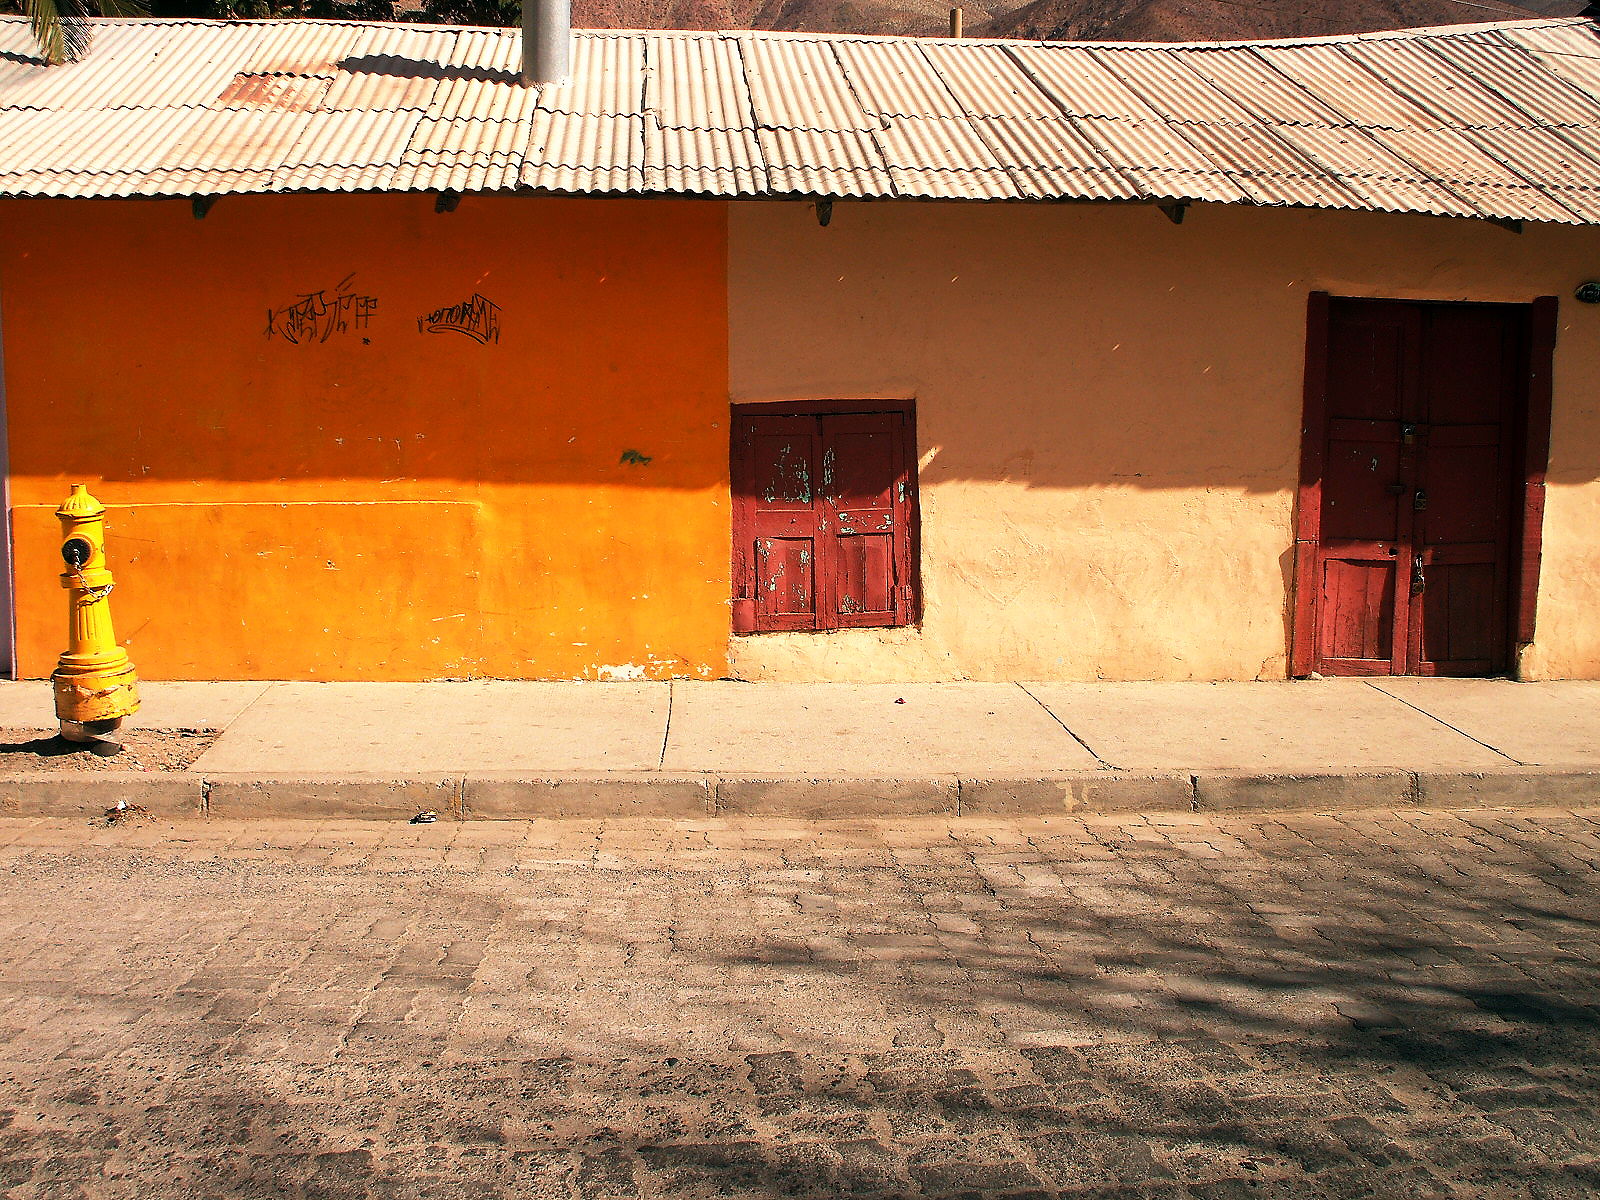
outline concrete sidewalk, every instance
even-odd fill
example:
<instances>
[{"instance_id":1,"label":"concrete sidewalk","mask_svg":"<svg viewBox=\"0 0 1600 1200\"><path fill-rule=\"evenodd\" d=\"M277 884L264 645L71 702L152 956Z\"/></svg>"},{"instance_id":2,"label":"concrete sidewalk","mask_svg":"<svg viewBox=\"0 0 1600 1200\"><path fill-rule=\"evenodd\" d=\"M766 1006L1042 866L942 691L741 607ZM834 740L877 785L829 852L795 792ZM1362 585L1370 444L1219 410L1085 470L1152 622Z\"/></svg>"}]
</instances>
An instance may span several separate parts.
<instances>
[{"instance_id":1,"label":"concrete sidewalk","mask_svg":"<svg viewBox=\"0 0 1600 1200\"><path fill-rule=\"evenodd\" d=\"M814 817L930 814L1000 816L1086 811L1332 808L1588 802L1600 800L1600 681L1521 684L1498 680L1389 679L1237 684L839 684L466 682L418 684L147 683L144 707L129 727L221 730L217 742L189 771L169 774L33 772L0 777L0 812L99 813L120 797L172 814L401 817L421 808L464 817L749 815ZM0 684L0 727L47 728L53 719L47 683Z\"/></svg>"}]
</instances>

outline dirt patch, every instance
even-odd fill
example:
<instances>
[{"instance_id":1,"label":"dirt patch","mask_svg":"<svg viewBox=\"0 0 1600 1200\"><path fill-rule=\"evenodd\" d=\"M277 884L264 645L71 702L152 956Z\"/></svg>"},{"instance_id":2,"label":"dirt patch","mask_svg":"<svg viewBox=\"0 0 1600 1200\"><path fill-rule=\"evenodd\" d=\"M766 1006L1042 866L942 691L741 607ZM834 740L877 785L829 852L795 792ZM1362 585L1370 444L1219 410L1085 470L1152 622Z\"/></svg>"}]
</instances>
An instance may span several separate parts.
<instances>
[{"instance_id":1,"label":"dirt patch","mask_svg":"<svg viewBox=\"0 0 1600 1200\"><path fill-rule=\"evenodd\" d=\"M216 739L216 732L135 729L127 732L120 752L105 756L89 746L67 741L51 731L8 728L0 728L0 772L114 772L135 771L158 772L181 771L193 764Z\"/></svg>"}]
</instances>

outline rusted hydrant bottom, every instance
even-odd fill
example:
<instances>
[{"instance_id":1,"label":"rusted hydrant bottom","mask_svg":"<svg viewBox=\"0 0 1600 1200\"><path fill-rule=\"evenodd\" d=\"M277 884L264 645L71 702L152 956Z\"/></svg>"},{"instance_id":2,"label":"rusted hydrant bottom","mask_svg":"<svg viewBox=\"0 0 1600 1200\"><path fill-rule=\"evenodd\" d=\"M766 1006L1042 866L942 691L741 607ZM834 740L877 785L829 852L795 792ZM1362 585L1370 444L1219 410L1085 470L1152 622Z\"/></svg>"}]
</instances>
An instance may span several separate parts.
<instances>
[{"instance_id":1,"label":"rusted hydrant bottom","mask_svg":"<svg viewBox=\"0 0 1600 1200\"><path fill-rule=\"evenodd\" d=\"M121 717L107 720L84 722L70 721L63 718L60 722L60 736L65 740L82 744L105 743L120 746L122 739L120 732L122 721Z\"/></svg>"}]
</instances>

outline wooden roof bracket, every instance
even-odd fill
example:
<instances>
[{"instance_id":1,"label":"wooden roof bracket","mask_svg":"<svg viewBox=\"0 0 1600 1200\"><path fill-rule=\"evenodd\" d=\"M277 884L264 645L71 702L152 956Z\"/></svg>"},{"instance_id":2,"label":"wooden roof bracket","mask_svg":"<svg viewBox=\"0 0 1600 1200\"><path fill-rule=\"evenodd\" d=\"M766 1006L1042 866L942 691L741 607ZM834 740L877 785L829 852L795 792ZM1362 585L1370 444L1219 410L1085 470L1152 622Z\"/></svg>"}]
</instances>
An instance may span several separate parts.
<instances>
[{"instance_id":1,"label":"wooden roof bracket","mask_svg":"<svg viewBox=\"0 0 1600 1200\"><path fill-rule=\"evenodd\" d=\"M1188 205L1184 202L1175 201L1173 202L1158 202L1157 206L1164 215L1175 225L1179 225L1183 223Z\"/></svg>"},{"instance_id":2,"label":"wooden roof bracket","mask_svg":"<svg viewBox=\"0 0 1600 1200\"><path fill-rule=\"evenodd\" d=\"M215 195L193 195L191 199L191 211L195 220L203 220L219 197Z\"/></svg>"}]
</instances>

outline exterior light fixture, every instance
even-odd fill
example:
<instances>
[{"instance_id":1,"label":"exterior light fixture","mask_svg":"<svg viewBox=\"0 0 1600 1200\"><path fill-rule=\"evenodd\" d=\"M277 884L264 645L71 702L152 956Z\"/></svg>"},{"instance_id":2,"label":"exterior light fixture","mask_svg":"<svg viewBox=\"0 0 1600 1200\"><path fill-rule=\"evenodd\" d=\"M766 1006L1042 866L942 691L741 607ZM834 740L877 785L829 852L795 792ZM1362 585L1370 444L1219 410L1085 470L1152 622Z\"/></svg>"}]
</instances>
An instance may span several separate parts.
<instances>
[{"instance_id":1,"label":"exterior light fixture","mask_svg":"<svg viewBox=\"0 0 1600 1200\"><path fill-rule=\"evenodd\" d=\"M1586 281L1578 286L1575 292L1575 297L1579 302L1587 304L1600 304L1600 282L1594 281Z\"/></svg>"}]
</instances>

